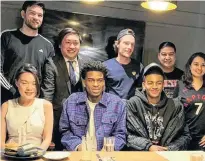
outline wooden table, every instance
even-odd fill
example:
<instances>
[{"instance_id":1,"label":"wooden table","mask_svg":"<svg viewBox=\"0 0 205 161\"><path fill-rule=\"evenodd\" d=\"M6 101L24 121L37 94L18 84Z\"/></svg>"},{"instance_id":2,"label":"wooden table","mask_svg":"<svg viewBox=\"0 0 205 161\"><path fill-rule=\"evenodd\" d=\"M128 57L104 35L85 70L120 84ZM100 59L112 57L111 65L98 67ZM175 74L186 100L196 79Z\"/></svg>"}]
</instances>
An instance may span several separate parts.
<instances>
[{"instance_id":1,"label":"wooden table","mask_svg":"<svg viewBox=\"0 0 205 161\"><path fill-rule=\"evenodd\" d=\"M122 151L124 152L92 152L92 161L99 161L99 160L96 155L97 154L99 154L101 158L106 157L106 156L113 157L115 161L168 161L168 160L158 154L154 152L126 152ZM60 161L80 161L82 157L82 152L71 152L71 153L70 157L63 160ZM1 161L11 161L13 160L9 159L2 157ZM47 159L43 158L35 160L36 161L48 161ZM57 156L57 152L55 152L56 154Z\"/></svg>"}]
</instances>

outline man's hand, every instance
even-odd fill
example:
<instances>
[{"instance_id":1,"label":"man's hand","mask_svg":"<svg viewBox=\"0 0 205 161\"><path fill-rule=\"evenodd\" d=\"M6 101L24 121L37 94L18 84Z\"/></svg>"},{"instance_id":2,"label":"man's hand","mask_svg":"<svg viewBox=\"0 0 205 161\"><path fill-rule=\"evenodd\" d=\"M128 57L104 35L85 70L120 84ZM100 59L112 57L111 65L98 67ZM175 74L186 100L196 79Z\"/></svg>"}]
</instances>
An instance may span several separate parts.
<instances>
[{"instance_id":1,"label":"man's hand","mask_svg":"<svg viewBox=\"0 0 205 161\"><path fill-rule=\"evenodd\" d=\"M168 149L169 148L161 146L153 145L149 148L149 151L167 151Z\"/></svg>"},{"instance_id":2,"label":"man's hand","mask_svg":"<svg viewBox=\"0 0 205 161\"><path fill-rule=\"evenodd\" d=\"M199 145L205 147L205 135L204 135L199 143Z\"/></svg>"},{"instance_id":3,"label":"man's hand","mask_svg":"<svg viewBox=\"0 0 205 161\"><path fill-rule=\"evenodd\" d=\"M82 144L81 144L77 146L77 151L82 151Z\"/></svg>"}]
</instances>

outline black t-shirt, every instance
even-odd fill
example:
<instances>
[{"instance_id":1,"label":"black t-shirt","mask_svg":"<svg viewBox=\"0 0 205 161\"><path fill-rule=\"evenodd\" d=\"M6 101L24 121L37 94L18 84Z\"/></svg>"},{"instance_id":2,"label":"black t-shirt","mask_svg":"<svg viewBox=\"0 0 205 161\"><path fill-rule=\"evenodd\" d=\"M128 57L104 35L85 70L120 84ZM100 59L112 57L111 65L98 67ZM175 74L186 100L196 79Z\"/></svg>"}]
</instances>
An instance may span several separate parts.
<instances>
[{"instance_id":1,"label":"black t-shirt","mask_svg":"<svg viewBox=\"0 0 205 161\"><path fill-rule=\"evenodd\" d=\"M173 98L174 92L177 85L177 83L180 79L181 81L181 78L184 72L178 68L175 68L172 72L168 73L164 73L165 75L164 86L164 90L168 98Z\"/></svg>"},{"instance_id":2,"label":"black t-shirt","mask_svg":"<svg viewBox=\"0 0 205 161\"><path fill-rule=\"evenodd\" d=\"M199 141L205 134L205 85L204 85L197 91L193 88L187 88L180 80L179 84L177 91L178 89L178 95L181 96L181 100L184 106L186 121L189 127L193 142L196 142L197 145Z\"/></svg>"}]
</instances>

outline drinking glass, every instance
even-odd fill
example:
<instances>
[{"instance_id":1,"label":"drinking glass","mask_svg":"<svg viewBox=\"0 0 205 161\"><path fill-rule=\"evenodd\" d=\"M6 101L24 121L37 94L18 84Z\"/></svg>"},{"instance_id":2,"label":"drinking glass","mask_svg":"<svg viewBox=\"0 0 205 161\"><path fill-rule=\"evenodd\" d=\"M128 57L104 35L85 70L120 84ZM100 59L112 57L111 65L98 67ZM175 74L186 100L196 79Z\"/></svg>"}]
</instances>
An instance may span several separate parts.
<instances>
[{"instance_id":1,"label":"drinking glass","mask_svg":"<svg viewBox=\"0 0 205 161\"><path fill-rule=\"evenodd\" d=\"M103 146L105 151L107 152L111 152L115 150L114 149L115 137L104 137L104 146Z\"/></svg>"},{"instance_id":2,"label":"drinking glass","mask_svg":"<svg viewBox=\"0 0 205 161\"><path fill-rule=\"evenodd\" d=\"M190 156L190 161L203 161L204 157L203 158L203 153L192 153Z\"/></svg>"},{"instance_id":3,"label":"drinking glass","mask_svg":"<svg viewBox=\"0 0 205 161\"><path fill-rule=\"evenodd\" d=\"M82 159L80 160L85 161L91 161L92 155L92 151L96 151L97 147L96 139L93 137L87 136L83 136L82 139Z\"/></svg>"}]
</instances>

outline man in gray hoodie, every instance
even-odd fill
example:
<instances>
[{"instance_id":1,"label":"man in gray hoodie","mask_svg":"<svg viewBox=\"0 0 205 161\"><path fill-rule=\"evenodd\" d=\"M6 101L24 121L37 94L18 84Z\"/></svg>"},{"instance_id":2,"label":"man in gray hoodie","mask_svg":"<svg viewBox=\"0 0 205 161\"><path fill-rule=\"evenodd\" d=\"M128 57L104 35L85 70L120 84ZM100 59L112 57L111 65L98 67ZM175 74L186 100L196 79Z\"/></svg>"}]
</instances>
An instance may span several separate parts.
<instances>
[{"instance_id":1,"label":"man in gray hoodie","mask_svg":"<svg viewBox=\"0 0 205 161\"><path fill-rule=\"evenodd\" d=\"M185 122L183 107L178 100L174 100L167 97L163 90L164 84L164 74L162 69L159 65L155 63L151 63L144 69L142 86L144 90L140 91L136 90L135 96L132 97L127 103L127 128L128 132L127 143L127 148L130 150L160 151L175 150L185 150L191 139L187 126Z\"/></svg>"}]
</instances>

